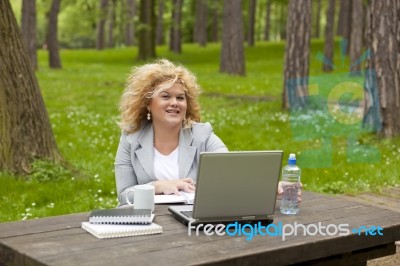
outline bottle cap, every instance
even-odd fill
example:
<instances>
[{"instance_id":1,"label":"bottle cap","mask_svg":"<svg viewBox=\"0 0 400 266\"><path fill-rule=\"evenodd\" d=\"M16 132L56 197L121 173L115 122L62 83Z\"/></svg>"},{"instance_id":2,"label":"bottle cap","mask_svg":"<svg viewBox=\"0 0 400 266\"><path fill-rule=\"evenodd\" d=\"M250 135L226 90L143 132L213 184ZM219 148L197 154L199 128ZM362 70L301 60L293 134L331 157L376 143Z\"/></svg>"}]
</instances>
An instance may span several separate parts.
<instances>
[{"instance_id":1,"label":"bottle cap","mask_svg":"<svg viewBox=\"0 0 400 266\"><path fill-rule=\"evenodd\" d=\"M288 163L290 165L295 165L296 163L296 155L293 153L292 152L289 156Z\"/></svg>"}]
</instances>

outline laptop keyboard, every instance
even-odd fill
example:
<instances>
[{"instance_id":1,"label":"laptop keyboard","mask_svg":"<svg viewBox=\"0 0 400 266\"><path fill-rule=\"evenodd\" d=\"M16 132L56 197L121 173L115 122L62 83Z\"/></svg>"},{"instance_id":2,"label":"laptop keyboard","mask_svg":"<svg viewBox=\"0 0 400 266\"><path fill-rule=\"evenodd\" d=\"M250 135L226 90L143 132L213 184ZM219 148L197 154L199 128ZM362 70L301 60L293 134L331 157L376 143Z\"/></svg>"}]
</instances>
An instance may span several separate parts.
<instances>
[{"instance_id":1,"label":"laptop keyboard","mask_svg":"<svg viewBox=\"0 0 400 266\"><path fill-rule=\"evenodd\" d=\"M189 218L192 218L192 211L181 211L182 214Z\"/></svg>"}]
</instances>

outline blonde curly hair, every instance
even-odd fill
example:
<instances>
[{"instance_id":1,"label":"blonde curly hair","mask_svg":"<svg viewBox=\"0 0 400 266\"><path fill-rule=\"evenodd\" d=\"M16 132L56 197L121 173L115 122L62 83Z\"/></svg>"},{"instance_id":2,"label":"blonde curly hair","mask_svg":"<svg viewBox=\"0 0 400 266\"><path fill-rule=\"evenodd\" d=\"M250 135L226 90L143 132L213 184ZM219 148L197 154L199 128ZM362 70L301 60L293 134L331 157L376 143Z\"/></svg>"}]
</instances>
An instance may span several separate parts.
<instances>
[{"instance_id":1,"label":"blonde curly hair","mask_svg":"<svg viewBox=\"0 0 400 266\"><path fill-rule=\"evenodd\" d=\"M145 119L148 111L147 108L152 98L159 90L171 87L175 83L179 83L183 85L186 96L187 106L186 117L183 122L183 128L191 127L192 123L200 121L200 107L198 101L198 97L201 90L196 78L191 72L181 65L176 65L165 59L159 59L154 63L148 64L138 67L133 68L127 79L126 87L122 95L119 108L121 113L121 120L118 124L123 131L129 134L138 131L141 127L142 123Z\"/></svg>"}]
</instances>

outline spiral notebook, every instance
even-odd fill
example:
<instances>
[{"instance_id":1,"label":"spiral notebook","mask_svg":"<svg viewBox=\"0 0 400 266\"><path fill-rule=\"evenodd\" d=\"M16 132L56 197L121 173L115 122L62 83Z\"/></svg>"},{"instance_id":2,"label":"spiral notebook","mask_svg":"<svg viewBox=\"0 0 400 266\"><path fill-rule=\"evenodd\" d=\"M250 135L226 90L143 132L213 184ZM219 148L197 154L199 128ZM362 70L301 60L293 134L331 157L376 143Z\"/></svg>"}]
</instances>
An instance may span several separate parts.
<instances>
[{"instance_id":1,"label":"spiral notebook","mask_svg":"<svg viewBox=\"0 0 400 266\"><path fill-rule=\"evenodd\" d=\"M89 215L89 222L96 224L149 224L153 222L154 216L150 209L134 209L131 207L127 208L111 209L96 210L92 211Z\"/></svg>"},{"instance_id":2,"label":"spiral notebook","mask_svg":"<svg viewBox=\"0 0 400 266\"><path fill-rule=\"evenodd\" d=\"M82 222L81 227L85 230L90 233L94 236L101 239L106 238L112 238L121 237L134 236L154 234L162 233L162 227L156 223L152 223L148 225L124 224L93 224L89 222Z\"/></svg>"}]
</instances>

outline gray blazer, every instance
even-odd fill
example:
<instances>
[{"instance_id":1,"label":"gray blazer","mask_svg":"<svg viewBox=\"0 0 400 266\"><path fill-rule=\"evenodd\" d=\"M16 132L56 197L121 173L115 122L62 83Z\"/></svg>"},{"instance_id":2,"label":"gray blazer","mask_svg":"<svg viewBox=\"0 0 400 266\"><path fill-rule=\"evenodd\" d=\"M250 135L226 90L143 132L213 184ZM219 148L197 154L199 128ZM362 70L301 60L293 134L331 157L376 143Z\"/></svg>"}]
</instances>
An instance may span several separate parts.
<instances>
[{"instance_id":1,"label":"gray blazer","mask_svg":"<svg viewBox=\"0 0 400 266\"><path fill-rule=\"evenodd\" d=\"M115 173L118 198L120 204L125 204L126 190L138 184L145 184L157 180L154 173L154 163L153 159L154 147L154 135L152 123L146 121L140 130L132 134L121 133L121 136L115 160ZM191 128L181 129L179 137L179 155L178 159L179 165L179 178L191 177L196 182L199 157L200 152L227 152L228 150L222 141L213 133L213 129L209 123L194 123Z\"/></svg>"}]
</instances>

